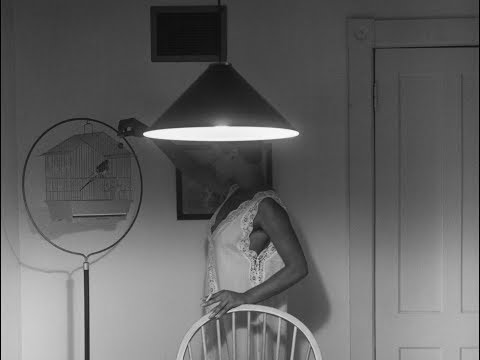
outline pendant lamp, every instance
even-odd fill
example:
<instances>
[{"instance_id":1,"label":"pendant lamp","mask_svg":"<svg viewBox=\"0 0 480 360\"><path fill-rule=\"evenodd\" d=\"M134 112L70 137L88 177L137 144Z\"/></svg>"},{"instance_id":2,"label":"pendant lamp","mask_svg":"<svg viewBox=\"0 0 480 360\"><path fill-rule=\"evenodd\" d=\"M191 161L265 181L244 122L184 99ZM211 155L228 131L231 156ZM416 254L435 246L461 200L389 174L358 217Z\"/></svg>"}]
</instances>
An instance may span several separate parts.
<instances>
[{"instance_id":1,"label":"pendant lamp","mask_svg":"<svg viewBox=\"0 0 480 360\"><path fill-rule=\"evenodd\" d=\"M270 104L227 62L212 63L199 77L158 119L143 135L152 138L181 141L251 141L279 139L293 137L299 134L277 110Z\"/></svg>"}]
</instances>

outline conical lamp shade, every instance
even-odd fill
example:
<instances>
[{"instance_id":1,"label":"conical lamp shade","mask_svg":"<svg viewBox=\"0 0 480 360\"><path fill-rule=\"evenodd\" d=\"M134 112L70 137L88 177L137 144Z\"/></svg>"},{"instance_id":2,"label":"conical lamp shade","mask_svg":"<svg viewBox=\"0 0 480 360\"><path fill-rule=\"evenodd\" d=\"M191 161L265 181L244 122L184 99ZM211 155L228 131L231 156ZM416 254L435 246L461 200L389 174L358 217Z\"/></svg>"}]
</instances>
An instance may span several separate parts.
<instances>
[{"instance_id":1,"label":"conical lamp shade","mask_svg":"<svg viewBox=\"0 0 480 360\"><path fill-rule=\"evenodd\" d=\"M223 63L210 64L207 69L165 112L143 136L154 138L173 140L196 141L244 141L267 140L294 137L298 134L281 114L272 106L229 64Z\"/></svg>"}]
</instances>

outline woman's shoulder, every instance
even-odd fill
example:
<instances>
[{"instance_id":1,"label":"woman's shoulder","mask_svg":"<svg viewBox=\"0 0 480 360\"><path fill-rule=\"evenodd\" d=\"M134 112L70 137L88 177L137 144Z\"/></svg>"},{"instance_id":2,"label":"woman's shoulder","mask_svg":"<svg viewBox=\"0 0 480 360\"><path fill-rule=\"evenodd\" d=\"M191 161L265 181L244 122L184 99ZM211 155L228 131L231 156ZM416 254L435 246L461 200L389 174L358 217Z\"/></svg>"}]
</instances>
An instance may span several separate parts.
<instances>
[{"instance_id":1,"label":"woman's shoulder","mask_svg":"<svg viewBox=\"0 0 480 360\"><path fill-rule=\"evenodd\" d=\"M285 206L278 197L272 196L263 196L258 202L256 206L256 210L254 222L259 226L266 223L273 224L279 224L284 222L288 220L288 215L287 210Z\"/></svg>"},{"instance_id":2,"label":"woman's shoulder","mask_svg":"<svg viewBox=\"0 0 480 360\"><path fill-rule=\"evenodd\" d=\"M259 209L263 208L272 209L284 209L286 208L280 197L274 188L270 187L257 192L253 199L255 204Z\"/></svg>"}]
</instances>

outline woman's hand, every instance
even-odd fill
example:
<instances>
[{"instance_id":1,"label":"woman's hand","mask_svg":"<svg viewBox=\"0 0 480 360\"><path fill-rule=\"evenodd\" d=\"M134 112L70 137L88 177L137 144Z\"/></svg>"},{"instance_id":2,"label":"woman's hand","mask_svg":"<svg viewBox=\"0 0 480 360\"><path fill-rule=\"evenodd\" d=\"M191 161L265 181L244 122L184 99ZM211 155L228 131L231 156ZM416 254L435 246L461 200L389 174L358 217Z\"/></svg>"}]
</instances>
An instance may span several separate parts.
<instances>
[{"instance_id":1,"label":"woman's hand","mask_svg":"<svg viewBox=\"0 0 480 360\"><path fill-rule=\"evenodd\" d=\"M220 290L212 295L207 302L205 297L203 300L202 305L204 307L217 303L219 304L211 311L209 318L219 318L224 315L227 311L240 305L248 303L247 296L243 293L239 293L227 290Z\"/></svg>"}]
</instances>

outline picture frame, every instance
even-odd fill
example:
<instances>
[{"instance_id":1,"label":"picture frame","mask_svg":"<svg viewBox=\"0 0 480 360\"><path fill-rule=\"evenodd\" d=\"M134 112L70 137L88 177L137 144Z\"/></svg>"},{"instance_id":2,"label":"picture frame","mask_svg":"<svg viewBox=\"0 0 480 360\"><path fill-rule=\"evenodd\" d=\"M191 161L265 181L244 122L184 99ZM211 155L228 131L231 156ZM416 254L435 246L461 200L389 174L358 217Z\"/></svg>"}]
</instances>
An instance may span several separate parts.
<instances>
[{"instance_id":1,"label":"picture frame","mask_svg":"<svg viewBox=\"0 0 480 360\"><path fill-rule=\"evenodd\" d=\"M210 219L217 208L223 200L224 194L220 194L213 189L209 189L206 185L203 185L183 174L180 170L176 169L176 192L177 214L177 220L205 220ZM262 159L260 165L262 171L265 177L267 183L271 188L273 185L272 162L272 143L264 143L262 146ZM187 147L186 151L201 157L207 163L210 161L209 152L212 148L207 145L191 145Z\"/></svg>"}]
</instances>

